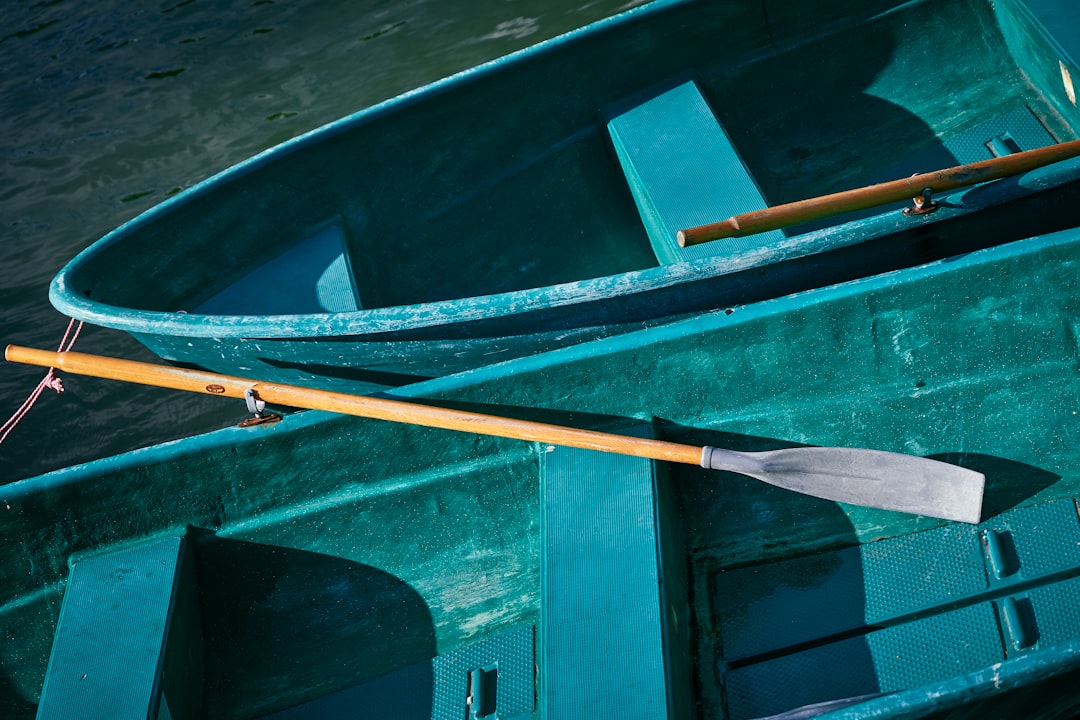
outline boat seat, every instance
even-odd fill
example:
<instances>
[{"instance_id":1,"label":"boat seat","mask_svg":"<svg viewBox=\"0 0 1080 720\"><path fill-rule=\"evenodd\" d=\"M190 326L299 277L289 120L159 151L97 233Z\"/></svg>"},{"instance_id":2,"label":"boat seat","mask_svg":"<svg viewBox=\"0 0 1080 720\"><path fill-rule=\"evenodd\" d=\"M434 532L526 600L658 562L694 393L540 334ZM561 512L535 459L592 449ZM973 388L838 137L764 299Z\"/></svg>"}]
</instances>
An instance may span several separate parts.
<instances>
[{"instance_id":1,"label":"boat seat","mask_svg":"<svg viewBox=\"0 0 1080 720\"><path fill-rule=\"evenodd\" d=\"M657 464L653 461L586 450L549 446L543 457L541 492L541 683L545 716L551 720L605 717L650 719L683 716L689 702L678 689L688 689L687 607L683 561L674 524L675 503L665 479L657 477ZM650 428L636 426L631 432L644 436Z\"/></svg>"},{"instance_id":2,"label":"boat seat","mask_svg":"<svg viewBox=\"0 0 1080 720\"><path fill-rule=\"evenodd\" d=\"M197 718L200 709L202 681L202 648L194 565L183 537L171 537L72 562L38 709L38 720L105 717L115 720L146 720L150 718Z\"/></svg>"},{"instance_id":3,"label":"boat seat","mask_svg":"<svg viewBox=\"0 0 1080 720\"><path fill-rule=\"evenodd\" d=\"M612 118L608 123L609 133L657 259L663 264L732 253L770 245L785 236L780 230L739 238L724 239L684 248L679 247L675 234L680 230L725 219L733 215L763 209L769 206L754 179L744 165L725 130L717 120L695 82L687 81L661 93Z\"/></svg>"},{"instance_id":4,"label":"boat seat","mask_svg":"<svg viewBox=\"0 0 1080 720\"><path fill-rule=\"evenodd\" d=\"M707 580L715 609L727 709L730 720L770 716L821 703L839 707L855 702L875 702L874 697L916 688L948 685L952 679L1080 638L1080 526L1074 502L1070 499L1008 511L977 526L952 524L910 535L793 559L720 571ZM936 692L973 693L970 682L956 682ZM986 676L981 682L996 683L996 674Z\"/></svg>"},{"instance_id":5,"label":"boat seat","mask_svg":"<svg viewBox=\"0 0 1080 720\"><path fill-rule=\"evenodd\" d=\"M237 280L189 312L197 314L218 315L277 315L357 311L362 306L346 247L344 230L338 225L330 225L306 238Z\"/></svg>"}]
</instances>

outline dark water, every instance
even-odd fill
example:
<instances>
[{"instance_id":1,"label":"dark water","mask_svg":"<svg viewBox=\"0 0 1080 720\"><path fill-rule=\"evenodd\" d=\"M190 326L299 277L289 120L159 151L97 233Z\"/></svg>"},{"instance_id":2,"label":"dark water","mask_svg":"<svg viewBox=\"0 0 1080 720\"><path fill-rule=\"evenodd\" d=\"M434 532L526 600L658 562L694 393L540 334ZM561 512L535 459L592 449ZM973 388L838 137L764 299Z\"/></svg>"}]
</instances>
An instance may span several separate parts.
<instances>
[{"instance_id":1,"label":"dark water","mask_svg":"<svg viewBox=\"0 0 1080 720\"><path fill-rule=\"evenodd\" d=\"M381 1L377 0L166 0L160 3L59 0L26 3L7 0L0 5L0 281L0 342L55 349L68 322L47 302L48 282L65 262L104 233L173 194L261 150L391 96L641 3L624 0ZM10 481L87 460L236 423L246 415L241 402L69 376L62 396L48 391L0 448L0 482ZM43 375L42 370L0 362L0 422L15 411ZM150 361L154 358L133 340L115 331L86 327L74 349Z\"/></svg>"}]
</instances>

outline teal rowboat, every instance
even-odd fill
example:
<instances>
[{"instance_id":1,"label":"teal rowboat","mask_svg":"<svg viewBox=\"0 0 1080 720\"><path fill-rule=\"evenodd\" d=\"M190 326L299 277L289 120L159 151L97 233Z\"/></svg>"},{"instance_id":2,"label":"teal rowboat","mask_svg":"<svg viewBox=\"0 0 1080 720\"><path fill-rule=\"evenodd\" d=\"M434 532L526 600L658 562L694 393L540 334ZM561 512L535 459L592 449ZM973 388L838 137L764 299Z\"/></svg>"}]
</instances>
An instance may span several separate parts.
<instances>
[{"instance_id":1,"label":"teal rowboat","mask_svg":"<svg viewBox=\"0 0 1080 720\"><path fill-rule=\"evenodd\" d=\"M807 445L864 447L937 458L982 471L988 480L980 526L820 501L740 476L598 453L312 412L288 414L278 423L226 429L11 483L0 494L0 629L0 713L6 718L90 717L105 706L109 717L328 718L361 715L397 718L797 718L1022 717L1065 718L1080 710L1080 473L1080 272L1080 230L1071 230L524 358L402 388L391 395L445 406L741 450Z\"/></svg>"},{"instance_id":2,"label":"teal rowboat","mask_svg":"<svg viewBox=\"0 0 1080 720\"><path fill-rule=\"evenodd\" d=\"M656 324L703 310L720 309L912 265L1071 226L1080 161L1070 160L951 194L934 214L903 216L897 206L681 249L676 231L771 206L1070 141L1080 136L1074 88L1080 33L1070 14L1046 0L879 0L857 3L663 1L645 5L377 105L276 147L174 197L96 242L58 273L50 292L53 305L71 317L129 332L165 360L221 372L359 391L433 377Z\"/></svg>"}]
</instances>

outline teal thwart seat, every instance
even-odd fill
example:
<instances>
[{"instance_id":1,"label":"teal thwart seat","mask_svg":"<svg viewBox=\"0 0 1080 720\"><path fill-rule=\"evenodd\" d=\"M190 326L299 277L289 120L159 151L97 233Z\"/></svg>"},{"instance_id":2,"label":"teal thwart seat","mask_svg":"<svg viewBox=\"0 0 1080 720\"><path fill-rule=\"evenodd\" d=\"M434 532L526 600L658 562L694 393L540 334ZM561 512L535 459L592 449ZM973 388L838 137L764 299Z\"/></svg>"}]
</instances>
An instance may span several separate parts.
<instances>
[{"instance_id":1,"label":"teal thwart seat","mask_svg":"<svg viewBox=\"0 0 1080 720\"><path fill-rule=\"evenodd\" d=\"M113 720L146 720L192 718L199 717L203 671L195 571L183 538L174 537L79 560L72 565L39 704L37 720L66 720L72 718L109 718Z\"/></svg>"},{"instance_id":2,"label":"teal thwart seat","mask_svg":"<svg viewBox=\"0 0 1080 720\"><path fill-rule=\"evenodd\" d=\"M675 234L680 230L726 219L733 215L764 209L769 205L740 158L730 139L693 81L687 81L620 114L609 121L608 128L613 144L657 258L663 264L732 253L769 245L785 237L781 231L714 241L686 248L679 248Z\"/></svg>"},{"instance_id":3,"label":"teal thwart seat","mask_svg":"<svg viewBox=\"0 0 1080 720\"><path fill-rule=\"evenodd\" d=\"M684 586L682 556L674 542L673 503L653 461L592 451L551 446L545 456L541 497L541 694L545 719L554 720L589 718L655 719L677 716L687 701L679 693L690 686L684 677L688 666L686 600L678 594Z\"/></svg>"},{"instance_id":4,"label":"teal thwart seat","mask_svg":"<svg viewBox=\"0 0 1080 720\"><path fill-rule=\"evenodd\" d=\"M236 281L191 311L198 314L217 315L268 315L358 311L360 307L359 295L353 276L353 270L346 252L343 231L338 225L332 225L311 235Z\"/></svg>"}]
</instances>

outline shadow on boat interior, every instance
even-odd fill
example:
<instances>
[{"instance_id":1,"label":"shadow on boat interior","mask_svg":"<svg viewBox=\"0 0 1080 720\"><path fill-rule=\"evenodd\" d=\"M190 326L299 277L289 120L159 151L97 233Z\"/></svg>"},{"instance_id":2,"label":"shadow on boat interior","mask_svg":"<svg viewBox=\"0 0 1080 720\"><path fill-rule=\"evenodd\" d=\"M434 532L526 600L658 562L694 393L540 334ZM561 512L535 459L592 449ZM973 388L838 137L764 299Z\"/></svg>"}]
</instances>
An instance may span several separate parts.
<instances>
[{"instance_id":1,"label":"shadow on boat interior","mask_svg":"<svg viewBox=\"0 0 1080 720\"><path fill-rule=\"evenodd\" d=\"M942 453L929 456L934 459L968 468L983 473L986 479L984 493L982 518L988 520L1020 505L1061 480L1061 476L1028 464L981 453Z\"/></svg>"},{"instance_id":2,"label":"shadow on boat interior","mask_svg":"<svg viewBox=\"0 0 1080 720\"><path fill-rule=\"evenodd\" d=\"M36 717L37 705L24 699L18 690L4 672L0 672L0 717L7 718L13 720L30 719Z\"/></svg>"},{"instance_id":3,"label":"shadow on boat interior","mask_svg":"<svg viewBox=\"0 0 1080 720\"><path fill-rule=\"evenodd\" d=\"M293 718L333 716L333 707L384 708L398 718L430 717L434 682L430 664L425 662L437 654L432 615L419 593L401 579L371 566L320 553L225 538L203 530L191 529L188 536L195 538L205 663L204 711L212 716ZM368 683L399 668L408 669L380 682Z\"/></svg>"}]
</instances>

